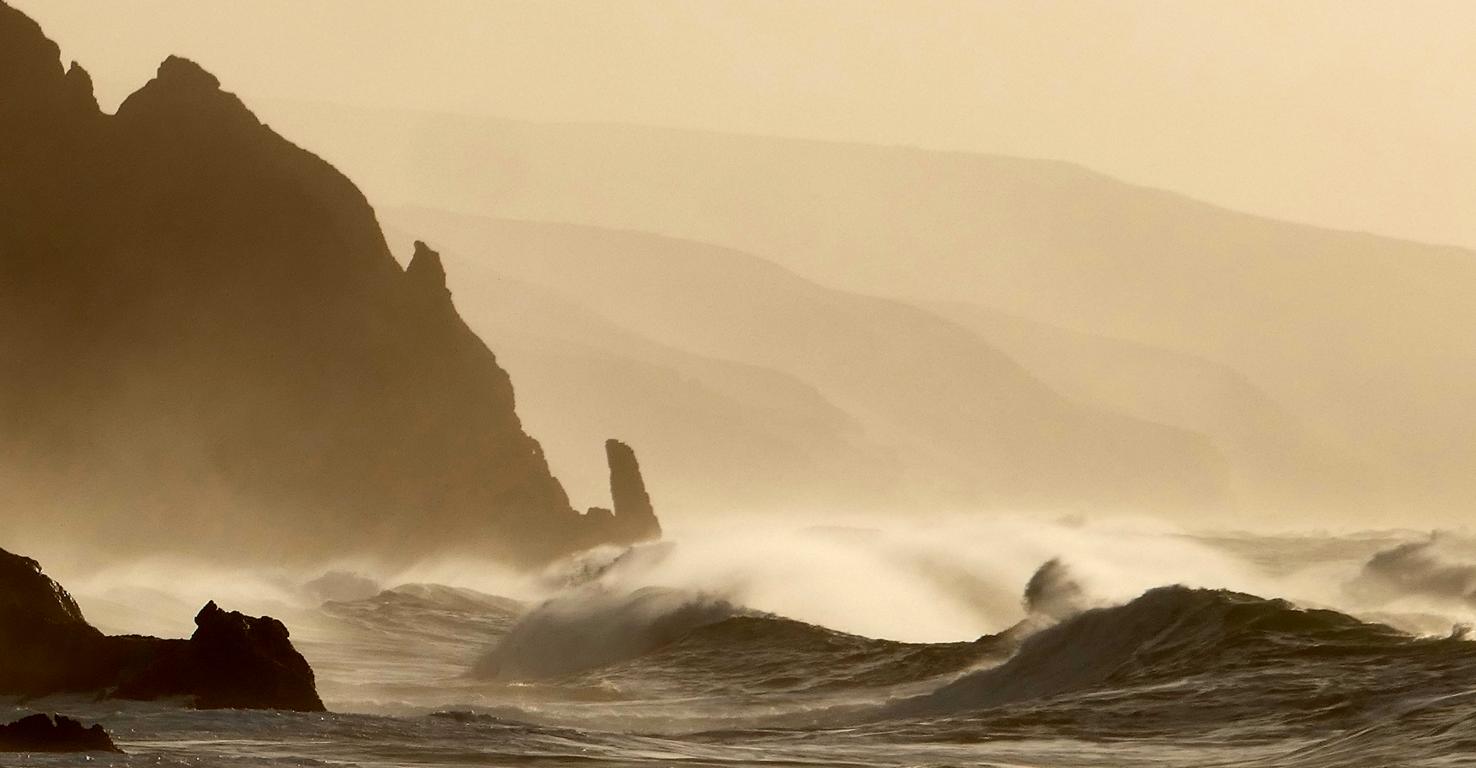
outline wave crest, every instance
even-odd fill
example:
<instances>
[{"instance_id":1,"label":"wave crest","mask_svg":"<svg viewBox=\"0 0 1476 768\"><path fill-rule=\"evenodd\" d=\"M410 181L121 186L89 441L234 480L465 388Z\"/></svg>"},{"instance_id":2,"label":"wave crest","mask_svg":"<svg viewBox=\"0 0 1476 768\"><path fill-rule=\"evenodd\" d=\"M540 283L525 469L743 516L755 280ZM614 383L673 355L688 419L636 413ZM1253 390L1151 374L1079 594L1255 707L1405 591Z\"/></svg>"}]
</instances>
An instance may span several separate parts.
<instances>
[{"instance_id":1,"label":"wave crest","mask_svg":"<svg viewBox=\"0 0 1476 768\"><path fill-rule=\"evenodd\" d=\"M694 629L743 613L742 609L725 600L711 596L648 586L626 595L593 588L546 601L526 614L473 669L472 674L480 678L507 680L532 680L558 677L630 659L673 642Z\"/></svg>"},{"instance_id":2,"label":"wave crest","mask_svg":"<svg viewBox=\"0 0 1476 768\"><path fill-rule=\"evenodd\" d=\"M1238 592L1170 586L1153 589L1126 604L1085 611L1026 638L1015 655L999 666L972 673L923 697L900 702L889 709L887 715L906 716L979 709L1109 687L1118 688L1246 669L1264 670L1311 659L1356 655L1377 656L1420 641L1385 625L1366 623L1336 611L1300 608L1284 600L1266 599Z\"/></svg>"}]
</instances>

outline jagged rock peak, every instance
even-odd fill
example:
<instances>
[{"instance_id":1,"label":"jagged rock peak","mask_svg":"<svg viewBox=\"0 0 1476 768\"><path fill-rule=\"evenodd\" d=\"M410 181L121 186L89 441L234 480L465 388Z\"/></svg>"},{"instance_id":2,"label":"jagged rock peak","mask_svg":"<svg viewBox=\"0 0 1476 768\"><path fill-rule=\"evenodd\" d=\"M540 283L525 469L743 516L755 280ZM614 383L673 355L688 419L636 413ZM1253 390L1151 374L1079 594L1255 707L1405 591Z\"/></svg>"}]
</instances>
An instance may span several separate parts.
<instances>
[{"instance_id":1,"label":"jagged rock peak","mask_svg":"<svg viewBox=\"0 0 1476 768\"><path fill-rule=\"evenodd\" d=\"M68 93L81 101L95 110L97 106L94 83L90 74L74 60L65 73L64 80Z\"/></svg>"},{"instance_id":2,"label":"jagged rock peak","mask_svg":"<svg viewBox=\"0 0 1476 768\"><path fill-rule=\"evenodd\" d=\"M208 632L222 632L234 634L257 633L274 641L283 641L290 637L289 631L282 622L269 616L254 618L237 611L224 611L212 599L197 614L194 621L198 629Z\"/></svg>"},{"instance_id":3,"label":"jagged rock peak","mask_svg":"<svg viewBox=\"0 0 1476 768\"><path fill-rule=\"evenodd\" d=\"M61 63L59 47L45 35L40 26L29 17L0 0L0 115L6 115L6 121L12 122L16 119L8 114L13 113L34 117L34 110L50 102L54 102L65 87L63 83L64 71ZM6 126L0 124L0 135L7 133Z\"/></svg>"},{"instance_id":4,"label":"jagged rock peak","mask_svg":"<svg viewBox=\"0 0 1476 768\"><path fill-rule=\"evenodd\" d=\"M200 90L220 90L220 81L194 61L170 54L158 67L156 81L161 84L176 88L184 88Z\"/></svg>"},{"instance_id":5,"label":"jagged rock peak","mask_svg":"<svg viewBox=\"0 0 1476 768\"><path fill-rule=\"evenodd\" d=\"M24 14L0 0L0 77L11 78L18 80L34 77L43 73L60 74L60 49L55 43L46 37L39 24Z\"/></svg>"},{"instance_id":6,"label":"jagged rock peak","mask_svg":"<svg viewBox=\"0 0 1476 768\"><path fill-rule=\"evenodd\" d=\"M618 440L608 439L605 445L610 474L610 484L616 525L625 540L634 542L659 539L662 532L634 452L630 446Z\"/></svg>"},{"instance_id":7,"label":"jagged rock peak","mask_svg":"<svg viewBox=\"0 0 1476 768\"><path fill-rule=\"evenodd\" d=\"M193 126L194 131L209 135L221 128L253 129L261 124L255 116L237 96L221 89L220 80L192 60L171 55L161 63L154 78L126 98L116 114L130 123L139 122L165 129L176 134L181 126Z\"/></svg>"},{"instance_id":8,"label":"jagged rock peak","mask_svg":"<svg viewBox=\"0 0 1476 768\"><path fill-rule=\"evenodd\" d=\"M282 622L269 616L251 617L235 611L224 611L211 601L204 606L195 618L197 629L189 641L190 657L187 667L194 682L195 703L198 708L283 708L301 711L323 711L324 707L316 691L315 676L308 663L290 642L288 629Z\"/></svg>"},{"instance_id":9,"label":"jagged rock peak","mask_svg":"<svg viewBox=\"0 0 1476 768\"><path fill-rule=\"evenodd\" d=\"M411 284L426 290L444 293L449 293L446 283L446 274L439 253L431 248L423 241L415 241L413 254L405 273Z\"/></svg>"}]
</instances>

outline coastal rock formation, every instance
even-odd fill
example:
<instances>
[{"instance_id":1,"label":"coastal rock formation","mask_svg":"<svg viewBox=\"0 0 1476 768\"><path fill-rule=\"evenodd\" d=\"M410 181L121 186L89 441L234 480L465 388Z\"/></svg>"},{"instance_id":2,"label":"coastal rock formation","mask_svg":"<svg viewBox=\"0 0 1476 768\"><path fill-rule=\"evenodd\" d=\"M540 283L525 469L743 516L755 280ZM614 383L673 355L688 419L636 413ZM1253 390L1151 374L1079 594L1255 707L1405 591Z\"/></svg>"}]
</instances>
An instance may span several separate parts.
<instances>
[{"instance_id":1,"label":"coastal rock formation","mask_svg":"<svg viewBox=\"0 0 1476 768\"><path fill-rule=\"evenodd\" d=\"M0 752L104 752L121 753L101 725L83 726L80 722L61 715L33 714L9 724L0 724Z\"/></svg>"},{"instance_id":2,"label":"coastal rock formation","mask_svg":"<svg viewBox=\"0 0 1476 768\"><path fill-rule=\"evenodd\" d=\"M439 254L422 241L415 241L413 254L404 274L407 281L432 301L450 307L450 294L446 284L446 273Z\"/></svg>"},{"instance_id":3,"label":"coastal rock formation","mask_svg":"<svg viewBox=\"0 0 1476 768\"><path fill-rule=\"evenodd\" d=\"M212 600L195 616L196 631L188 641L164 641L155 663L119 687L115 694L118 698L151 699L170 697L186 690L194 695L196 707L204 709L249 709L276 708L303 711L322 711L325 707L316 692L313 670L290 642L287 627L272 617L256 618L221 610Z\"/></svg>"},{"instance_id":4,"label":"coastal rock formation","mask_svg":"<svg viewBox=\"0 0 1476 768\"><path fill-rule=\"evenodd\" d=\"M36 561L0 549L0 693L35 695L56 691L101 689L125 662L113 655L121 646L108 647L104 635L86 622L77 604L65 589L45 575Z\"/></svg>"},{"instance_id":5,"label":"coastal rock formation","mask_svg":"<svg viewBox=\"0 0 1476 768\"><path fill-rule=\"evenodd\" d=\"M391 256L371 205L334 167L276 134L196 63L173 56L111 116L99 111L86 71L61 68L58 49L29 18L0 3L0 304L0 469L0 495L26 501L29 521L41 513L116 552L177 548L280 558L357 550L408 558L451 547L532 565L594 545L632 539L628 529L578 514L515 412L512 382L485 344L462 321L451 301L440 258L422 242L405 270ZM0 512L0 535L23 519Z\"/></svg>"},{"instance_id":6,"label":"coastal rock formation","mask_svg":"<svg viewBox=\"0 0 1476 768\"><path fill-rule=\"evenodd\" d=\"M68 592L44 574L38 562L33 559L12 554L0 548L0 620L0 631L13 628L16 624L27 623L35 627L85 625L80 608Z\"/></svg>"},{"instance_id":7,"label":"coastal rock formation","mask_svg":"<svg viewBox=\"0 0 1476 768\"><path fill-rule=\"evenodd\" d=\"M625 542L636 542L660 539L662 531L644 482L634 451L627 444L610 438L605 445L610 474L610 484L613 507L613 521L618 539Z\"/></svg>"},{"instance_id":8,"label":"coastal rock formation","mask_svg":"<svg viewBox=\"0 0 1476 768\"><path fill-rule=\"evenodd\" d=\"M36 561L0 550L0 693L31 697L87 690L126 699L189 697L197 708L236 708L323 711L311 667L292 645L285 625L270 617L255 618L221 610L211 601L196 616L197 630L188 641L138 636L106 636L87 623L75 602L62 587L44 574Z\"/></svg>"}]
</instances>

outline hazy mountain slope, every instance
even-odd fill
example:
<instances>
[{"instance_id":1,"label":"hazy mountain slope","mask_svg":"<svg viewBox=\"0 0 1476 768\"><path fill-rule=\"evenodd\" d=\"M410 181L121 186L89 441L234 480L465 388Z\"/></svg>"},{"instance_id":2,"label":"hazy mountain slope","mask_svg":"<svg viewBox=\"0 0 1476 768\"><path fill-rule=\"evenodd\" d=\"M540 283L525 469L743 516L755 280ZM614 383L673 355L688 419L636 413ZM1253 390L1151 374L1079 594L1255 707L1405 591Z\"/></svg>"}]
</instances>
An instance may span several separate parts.
<instances>
[{"instance_id":1,"label":"hazy mountain slope","mask_svg":"<svg viewBox=\"0 0 1476 768\"><path fill-rule=\"evenodd\" d=\"M1476 409L1476 301L1476 253L1281 222L1220 209L1178 195L1126 184L1069 164L1003 157L606 125L538 125L454 116L273 105L279 118L315 137L341 137L334 154L383 199L518 218L563 221L654 232L727 246L772 259L822 283L865 293L980 304L1018 315L1201 356L1239 370L1304 423L1365 461L1370 473L1386 478L1394 503L1453 522L1460 520L1476 490Z\"/></svg>"},{"instance_id":2,"label":"hazy mountain slope","mask_svg":"<svg viewBox=\"0 0 1476 768\"><path fill-rule=\"evenodd\" d=\"M650 515L585 517L575 511L515 413L512 384L489 350L456 315L437 254L422 246L404 271L391 256L371 208L357 189L331 166L261 125L242 103L195 63L172 57L111 116L98 111L85 70L60 65L57 47L26 17L0 3L0 368L1 536L45 537L51 547L87 542L116 552L167 549L282 557L363 552L404 558L449 547L531 563L596 544L645 538L656 526Z\"/></svg>"},{"instance_id":3,"label":"hazy mountain slope","mask_svg":"<svg viewBox=\"0 0 1476 768\"><path fill-rule=\"evenodd\" d=\"M1310 433L1298 419L1234 369L1195 356L1099 335L1073 331L965 303L932 303L927 308L970 329L1011 356L1053 388L1074 399L1144 419L1155 420L1209 436L1229 463L1237 496L1250 508L1268 510L1325 509L1331 512L1378 505L1385 502L1376 483L1338 447Z\"/></svg>"},{"instance_id":4,"label":"hazy mountain slope","mask_svg":"<svg viewBox=\"0 0 1476 768\"><path fill-rule=\"evenodd\" d=\"M807 384L781 372L685 352L647 339L545 287L499 273L500 254L467 255L450 249L442 255L468 324L485 337L497 339L499 361L519 384L518 412L530 431L538 435L550 463L575 501L600 502L608 492L608 481L597 458L600 435L620 433L642 449L642 465L662 511L672 517L759 510L791 510L803 507L849 508L895 502L898 486L892 449L867 443L862 425ZM391 228L391 241L409 238Z\"/></svg>"},{"instance_id":5,"label":"hazy mountain slope","mask_svg":"<svg viewBox=\"0 0 1476 768\"><path fill-rule=\"evenodd\" d=\"M986 505L1062 509L1150 508L1165 511L1223 511L1228 504L1221 460L1203 437L1075 404L1046 387L1007 357L965 329L907 305L823 288L762 260L733 251L669 238L575 226L480 219L420 210L396 210L386 214L398 227L429 232L455 252L481 255L499 271L552 288L617 323L663 344L700 354L782 371L805 381L865 426L867 438L896 449L905 494L915 508Z\"/></svg>"}]
</instances>

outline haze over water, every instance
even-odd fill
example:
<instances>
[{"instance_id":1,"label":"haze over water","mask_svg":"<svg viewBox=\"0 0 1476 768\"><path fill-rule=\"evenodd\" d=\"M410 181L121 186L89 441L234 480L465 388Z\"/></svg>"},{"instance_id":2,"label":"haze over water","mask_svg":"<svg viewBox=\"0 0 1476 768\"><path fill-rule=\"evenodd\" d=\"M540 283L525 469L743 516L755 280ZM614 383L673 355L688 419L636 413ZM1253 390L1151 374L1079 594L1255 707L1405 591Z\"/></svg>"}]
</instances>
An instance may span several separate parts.
<instances>
[{"instance_id":1,"label":"haze over water","mask_svg":"<svg viewBox=\"0 0 1476 768\"><path fill-rule=\"evenodd\" d=\"M8 0L0 4L0 294L0 622L0 723L50 711L101 724L123 752L87 755L100 765L816 765L1227 766L1461 765L1476 751L1476 534L1467 527L1476 485L1476 223L1475 102L1462 97L1474 13L1466 3L704 3L81 2ZM35 599L109 635L202 636L203 604L281 620L327 712L201 708L201 698L124 696L126 685L7 690L40 626ZM82 757L16 752L4 765L71 765Z\"/></svg>"}]
</instances>

